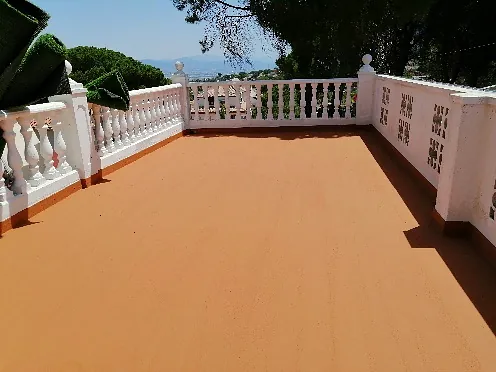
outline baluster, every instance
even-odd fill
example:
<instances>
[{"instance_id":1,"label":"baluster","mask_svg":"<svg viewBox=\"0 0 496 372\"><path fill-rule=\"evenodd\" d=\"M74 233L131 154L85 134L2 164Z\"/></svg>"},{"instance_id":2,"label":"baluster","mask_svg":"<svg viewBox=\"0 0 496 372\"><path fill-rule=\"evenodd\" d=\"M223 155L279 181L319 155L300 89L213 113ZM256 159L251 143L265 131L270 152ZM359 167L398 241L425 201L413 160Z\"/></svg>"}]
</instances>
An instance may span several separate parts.
<instances>
[{"instance_id":1,"label":"baluster","mask_svg":"<svg viewBox=\"0 0 496 372\"><path fill-rule=\"evenodd\" d=\"M146 119L146 129L149 135L153 134L153 128L151 112L151 103L148 95L145 98L145 111L144 111Z\"/></svg>"},{"instance_id":2,"label":"baluster","mask_svg":"<svg viewBox=\"0 0 496 372\"><path fill-rule=\"evenodd\" d=\"M112 122L110 114L110 108L106 107L103 107L103 125L105 141L105 146L108 152L111 153L115 151L115 147L112 136L113 136Z\"/></svg>"},{"instance_id":3,"label":"baluster","mask_svg":"<svg viewBox=\"0 0 496 372\"><path fill-rule=\"evenodd\" d=\"M165 117L166 128L171 126L172 124L171 110L170 103L170 95L167 90L164 97Z\"/></svg>"},{"instance_id":4,"label":"baluster","mask_svg":"<svg viewBox=\"0 0 496 372\"><path fill-rule=\"evenodd\" d=\"M142 138L141 127L142 123L141 125L140 109L139 100L135 99L132 103L133 107L133 119L134 129L136 140L138 140Z\"/></svg>"},{"instance_id":5,"label":"baluster","mask_svg":"<svg viewBox=\"0 0 496 372\"><path fill-rule=\"evenodd\" d=\"M197 121L199 120L199 106L198 102L199 96L199 86L193 86L192 89L193 89L194 103L194 120Z\"/></svg>"},{"instance_id":6,"label":"baluster","mask_svg":"<svg viewBox=\"0 0 496 372\"><path fill-rule=\"evenodd\" d=\"M323 120L327 120L328 118L328 104L329 106L328 91L329 83L323 83L323 107L322 118Z\"/></svg>"},{"instance_id":7,"label":"baluster","mask_svg":"<svg viewBox=\"0 0 496 372\"><path fill-rule=\"evenodd\" d=\"M14 132L14 128L15 120L7 117L2 123L3 137L6 142L7 148L7 160L8 164L13 171L14 175L14 182L12 186L12 190L15 195L26 193L28 187L27 183L24 179L23 175L22 166L23 164L21 156L16 146L15 139L16 133Z\"/></svg>"},{"instance_id":8,"label":"baluster","mask_svg":"<svg viewBox=\"0 0 496 372\"><path fill-rule=\"evenodd\" d=\"M160 95L158 98L158 108L157 108L159 116L158 123L159 129L165 129L166 125L165 118L165 112L164 99L163 90L160 94Z\"/></svg>"},{"instance_id":9,"label":"baluster","mask_svg":"<svg viewBox=\"0 0 496 372\"><path fill-rule=\"evenodd\" d=\"M278 84L278 120L283 120L284 118L284 101L283 97L284 89L285 84Z\"/></svg>"},{"instance_id":10,"label":"baluster","mask_svg":"<svg viewBox=\"0 0 496 372\"><path fill-rule=\"evenodd\" d=\"M295 108L294 95L295 84L294 83L290 83L292 84L289 84L290 95L289 96L289 118L290 120L294 120L295 119L295 115L294 108Z\"/></svg>"},{"instance_id":11,"label":"baluster","mask_svg":"<svg viewBox=\"0 0 496 372\"><path fill-rule=\"evenodd\" d=\"M120 131L121 131L120 127L119 118L119 113L117 109L113 109L112 111L111 109L112 123L112 127L114 139L114 144L117 149L122 148L123 144L121 140Z\"/></svg>"},{"instance_id":12,"label":"baluster","mask_svg":"<svg viewBox=\"0 0 496 372\"><path fill-rule=\"evenodd\" d=\"M215 118L216 120L220 120L220 112L219 93L219 85L217 84L213 86L214 102L215 114Z\"/></svg>"},{"instance_id":13,"label":"baluster","mask_svg":"<svg viewBox=\"0 0 496 372\"><path fill-rule=\"evenodd\" d=\"M19 117L17 120L21 127L21 134L23 135L25 144L25 149L24 153L26 161L28 164L28 176L27 181L30 185L35 187L41 185L45 180L42 175L39 171L39 155L37 150L34 144L33 130L31 126L31 121L25 117Z\"/></svg>"},{"instance_id":14,"label":"baluster","mask_svg":"<svg viewBox=\"0 0 496 372\"><path fill-rule=\"evenodd\" d=\"M346 83L346 105L345 118L351 118L351 91L352 83Z\"/></svg>"},{"instance_id":15,"label":"baluster","mask_svg":"<svg viewBox=\"0 0 496 372\"><path fill-rule=\"evenodd\" d=\"M118 112L120 127L120 132L123 145L126 146L130 144L131 142L129 138L128 129L128 124L126 120L125 113L124 111L119 110Z\"/></svg>"},{"instance_id":16,"label":"baluster","mask_svg":"<svg viewBox=\"0 0 496 372\"><path fill-rule=\"evenodd\" d=\"M136 141L136 137L134 129L134 118L133 120L134 113L132 104L130 104L129 110L126 112L125 119L127 123L127 130L129 135L128 138L130 143L134 143Z\"/></svg>"},{"instance_id":17,"label":"baluster","mask_svg":"<svg viewBox=\"0 0 496 372\"><path fill-rule=\"evenodd\" d=\"M247 118L248 120L252 120L252 114L253 106L251 102L251 94L252 86L251 84L245 87L246 88L243 94L244 98L245 103L246 101L246 106Z\"/></svg>"},{"instance_id":18,"label":"baluster","mask_svg":"<svg viewBox=\"0 0 496 372\"><path fill-rule=\"evenodd\" d=\"M157 101L153 96L150 96L149 100L150 104L150 105L151 127L153 132L157 132L158 130L158 122L157 124L158 117L156 109Z\"/></svg>"},{"instance_id":19,"label":"baluster","mask_svg":"<svg viewBox=\"0 0 496 372\"><path fill-rule=\"evenodd\" d=\"M58 159L58 165L56 169L61 175L66 174L72 171L72 167L68 163L66 159L67 147L62 134L62 123L60 119L60 112L54 112L52 117L54 124L52 124L53 129L54 133L54 150L57 155Z\"/></svg>"},{"instance_id":20,"label":"baluster","mask_svg":"<svg viewBox=\"0 0 496 372\"><path fill-rule=\"evenodd\" d=\"M42 120L36 121L44 125L37 127L40 135L40 154L43 159L43 177L48 180L52 180L58 177L61 174L54 168L53 153L53 149L48 137L48 125Z\"/></svg>"},{"instance_id":21,"label":"baluster","mask_svg":"<svg viewBox=\"0 0 496 372\"><path fill-rule=\"evenodd\" d=\"M300 119L302 119L306 118L306 114L305 109L306 101L305 96L306 84L302 83L299 84L300 88Z\"/></svg>"},{"instance_id":22,"label":"baluster","mask_svg":"<svg viewBox=\"0 0 496 372\"><path fill-rule=\"evenodd\" d=\"M313 119L317 118L317 113L318 109L317 104L317 88L318 84L316 83L311 83L312 93L312 97L311 106L312 110L311 112L311 116Z\"/></svg>"},{"instance_id":23,"label":"baluster","mask_svg":"<svg viewBox=\"0 0 496 372\"><path fill-rule=\"evenodd\" d=\"M176 112L177 122L179 125L182 121L182 116L181 112L182 109L180 97L181 96L179 88L176 88L176 93L175 97L176 97L175 103L176 107Z\"/></svg>"},{"instance_id":24,"label":"baluster","mask_svg":"<svg viewBox=\"0 0 496 372\"><path fill-rule=\"evenodd\" d=\"M222 87L224 91L224 100L226 113L225 116L226 119L231 119L231 107L230 89L230 85L223 84Z\"/></svg>"},{"instance_id":25,"label":"baluster","mask_svg":"<svg viewBox=\"0 0 496 372\"><path fill-rule=\"evenodd\" d=\"M107 149L105 147L104 138L105 140L104 133L102 122L101 108L99 105L93 104L92 106L93 116L95 124L95 134L97 141L98 148L98 152L99 156L103 156L108 153Z\"/></svg>"},{"instance_id":26,"label":"baluster","mask_svg":"<svg viewBox=\"0 0 496 372\"><path fill-rule=\"evenodd\" d=\"M256 118L257 120L261 120L263 119L262 112L262 91L261 93L262 84L260 83L258 83L255 85L257 93L256 102L257 113Z\"/></svg>"},{"instance_id":27,"label":"baluster","mask_svg":"<svg viewBox=\"0 0 496 372\"><path fill-rule=\"evenodd\" d=\"M339 98L340 92L340 87L341 83L335 83L334 86L334 113L333 118L335 119L339 119L340 117L339 113L340 97Z\"/></svg>"},{"instance_id":28,"label":"baluster","mask_svg":"<svg viewBox=\"0 0 496 372\"><path fill-rule=\"evenodd\" d=\"M273 89L272 90L273 84L269 83L267 85L267 90L268 98L267 107L268 111L267 114L267 118L268 120L272 120L274 119L273 114L273 101L272 97Z\"/></svg>"},{"instance_id":29,"label":"baluster","mask_svg":"<svg viewBox=\"0 0 496 372\"><path fill-rule=\"evenodd\" d=\"M174 107L174 119L176 124L179 124L181 121L180 105L179 94L179 88L175 88L174 95L174 103L173 101Z\"/></svg>"},{"instance_id":30,"label":"baluster","mask_svg":"<svg viewBox=\"0 0 496 372\"><path fill-rule=\"evenodd\" d=\"M12 196L12 192L5 186L5 180L3 177L4 171L4 167L3 162L0 158L0 203L6 201L8 197ZM0 126L1 128L1 124L0 122Z\"/></svg>"},{"instance_id":31,"label":"baluster","mask_svg":"<svg viewBox=\"0 0 496 372\"><path fill-rule=\"evenodd\" d=\"M240 83L237 87L233 85L234 91L236 95L236 119L241 119L242 103L242 94L241 89L242 87Z\"/></svg>"},{"instance_id":32,"label":"baluster","mask_svg":"<svg viewBox=\"0 0 496 372\"><path fill-rule=\"evenodd\" d=\"M145 106L145 102L143 98L142 99L141 97L139 106L140 106L139 112L140 120L140 130L143 137L146 137L148 133L147 132L146 123Z\"/></svg>"}]
</instances>

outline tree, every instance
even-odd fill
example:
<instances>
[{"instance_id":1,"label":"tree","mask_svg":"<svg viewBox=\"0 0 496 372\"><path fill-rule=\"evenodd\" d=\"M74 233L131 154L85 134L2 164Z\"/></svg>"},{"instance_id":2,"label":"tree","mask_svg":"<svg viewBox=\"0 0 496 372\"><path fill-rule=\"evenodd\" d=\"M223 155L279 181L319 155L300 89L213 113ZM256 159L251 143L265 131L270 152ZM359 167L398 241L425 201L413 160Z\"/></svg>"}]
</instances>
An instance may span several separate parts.
<instances>
[{"instance_id":1,"label":"tree","mask_svg":"<svg viewBox=\"0 0 496 372\"><path fill-rule=\"evenodd\" d=\"M234 0L230 3L223 0L173 0L177 8L187 12L186 21L191 23L206 22L205 37L201 42L203 52L212 47L214 39L218 38L228 61L242 61L248 59L247 54L251 49L251 34L245 30L256 24L269 36L280 54L277 64L287 78L328 78L356 74L362 54L371 53L374 57L374 66L378 72L402 76L408 64L418 65L422 73L434 79L449 82L463 83L478 86L494 82L496 71L496 44L488 45L495 42L489 27L496 23L496 2L492 0L420 0L407 2L403 0L359 0L353 1L319 0ZM289 46L291 53L285 53Z\"/></svg>"},{"instance_id":2,"label":"tree","mask_svg":"<svg viewBox=\"0 0 496 372\"><path fill-rule=\"evenodd\" d=\"M145 64L123 54L104 48L100 48L83 46L79 46L68 50L68 59L73 68L71 78L85 85L112 70L117 69L122 75L126 84L130 90L145 88L170 84L170 80L166 78L161 70L152 66Z\"/></svg>"}]
</instances>

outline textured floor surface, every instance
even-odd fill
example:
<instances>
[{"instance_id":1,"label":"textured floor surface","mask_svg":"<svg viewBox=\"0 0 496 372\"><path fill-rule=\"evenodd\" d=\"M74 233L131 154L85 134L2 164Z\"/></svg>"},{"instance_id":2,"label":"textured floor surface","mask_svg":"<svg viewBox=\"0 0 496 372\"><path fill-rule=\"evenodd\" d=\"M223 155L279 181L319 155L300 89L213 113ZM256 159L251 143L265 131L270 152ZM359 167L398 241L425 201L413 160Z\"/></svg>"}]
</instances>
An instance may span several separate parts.
<instances>
[{"instance_id":1,"label":"textured floor surface","mask_svg":"<svg viewBox=\"0 0 496 372\"><path fill-rule=\"evenodd\" d=\"M289 133L259 136L189 137L180 139L108 176L107 181L75 194L33 218L30 224L6 233L0 240L0 371L128 371L241 372L246 371L421 372L496 371L496 272L465 243L444 238L429 227L431 204L401 168L382 151L373 132L357 135L314 133L307 136Z\"/></svg>"}]
</instances>

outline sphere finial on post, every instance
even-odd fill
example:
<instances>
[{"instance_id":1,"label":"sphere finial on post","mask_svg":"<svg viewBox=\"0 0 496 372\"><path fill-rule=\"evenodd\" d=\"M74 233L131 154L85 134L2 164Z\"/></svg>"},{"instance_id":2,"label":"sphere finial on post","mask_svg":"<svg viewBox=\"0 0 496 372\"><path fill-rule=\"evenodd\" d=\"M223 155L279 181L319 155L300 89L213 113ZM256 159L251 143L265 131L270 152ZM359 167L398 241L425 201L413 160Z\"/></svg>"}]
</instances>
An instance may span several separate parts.
<instances>
[{"instance_id":1,"label":"sphere finial on post","mask_svg":"<svg viewBox=\"0 0 496 372\"><path fill-rule=\"evenodd\" d=\"M370 64L372 62L373 58L370 54L365 54L362 58L363 65L360 69L359 72L375 72L375 71Z\"/></svg>"},{"instance_id":2,"label":"sphere finial on post","mask_svg":"<svg viewBox=\"0 0 496 372\"><path fill-rule=\"evenodd\" d=\"M175 63L176 73L175 71L174 75L179 76L184 76L185 74L183 70L184 66L184 63L180 61L178 61Z\"/></svg>"}]
</instances>

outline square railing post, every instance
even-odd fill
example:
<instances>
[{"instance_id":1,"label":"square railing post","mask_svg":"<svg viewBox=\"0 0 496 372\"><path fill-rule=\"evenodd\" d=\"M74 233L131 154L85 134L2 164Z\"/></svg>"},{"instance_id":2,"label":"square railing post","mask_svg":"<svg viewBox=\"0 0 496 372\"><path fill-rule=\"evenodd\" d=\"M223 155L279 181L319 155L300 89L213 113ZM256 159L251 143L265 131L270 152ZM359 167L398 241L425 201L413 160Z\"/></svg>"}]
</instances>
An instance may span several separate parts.
<instances>
[{"instance_id":1,"label":"square railing post","mask_svg":"<svg viewBox=\"0 0 496 372\"><path fill-rule=\"evenodd\" d=\"M481 160L485 158L485 153L487 146L484 145L488 130L488 122L485 110L487 99L484 95L471 93L458 93L451 95L452 103L450 113L450 130L442 160L442 167L439 180L435 209L438 218L442 219L441 223L451 221L470 222L476 201L480 184Z\"/></svg>"},{"instance_id":2,"label":"square railing post","mask_svg":"<svg viewBox=\"0 0 496 372\"><path fill-rule=\"evenodd\" d=\"M87 90L81 84L70 79L72 93L68 94L49 97L49 102L61 102L65 103L68 109L63 111L64 118L62 119L68 124L64 126L63 133L67 148L67 157L70 163L77 170L84 186L86 180L90 179L92 175L96 173L92 168L92 158L99 158L94 147L88 104L86 94ZM66 68L69 75L71 71L72 67L66 60Z\"/></svg>"},{"instance_id":3,"label":"square railing post","mask_svg":"<svg viewBox=\"0 0 496 372\"><path fill-rule=\"evenodd\" d=\"M372 60L372 56L366 54L362 59L363 65L358 72L358 85L357 90L356 115L357 125L367 125L372 124L373 110L376 77L377 77L374 69L369 65Z\"/></svg>"},{"instance_id":4,"label":"square railing post","mask_svg":"<svg viewBox=\"0 0 496 372\"><path fill-rule=\"evenodd\" d=\"M172 82L181 84L182 87L180 100L181 106L181 112L184 122L184 126L183 130L189 128L189 124L191 111L190 105L189 92L188 83L189 85L189 79L187 74L183 72L184 64L179 61L175 63L176 71L172 76Z\"/></svg>"}]
</instances>

